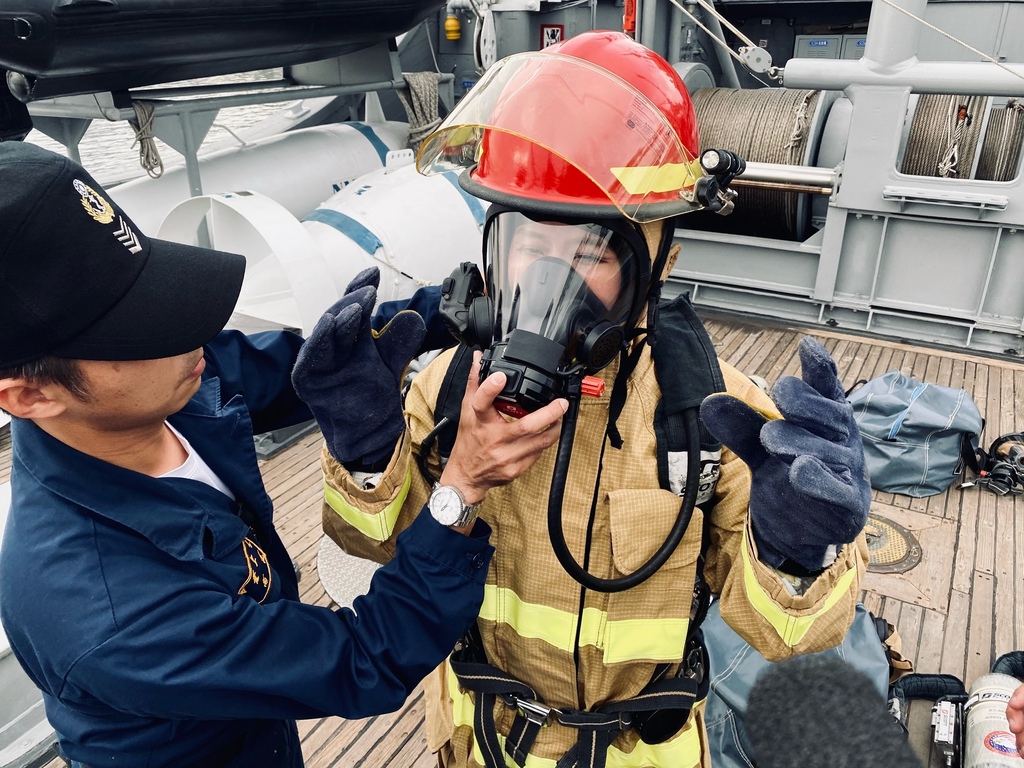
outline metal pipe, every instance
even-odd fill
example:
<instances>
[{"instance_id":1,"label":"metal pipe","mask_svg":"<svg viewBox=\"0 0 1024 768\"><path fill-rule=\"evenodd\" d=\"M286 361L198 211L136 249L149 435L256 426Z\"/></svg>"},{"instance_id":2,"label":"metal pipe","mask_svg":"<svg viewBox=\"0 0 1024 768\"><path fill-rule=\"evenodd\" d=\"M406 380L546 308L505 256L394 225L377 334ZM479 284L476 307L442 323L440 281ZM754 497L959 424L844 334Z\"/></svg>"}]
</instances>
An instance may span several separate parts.
<instances>
[{"instance_id":1,"label":"metal pipe","mask_svg":"<svg viewBox=\"0 0 1024 768\"><path fill-rule=\"evenodd\" d=\"M295 86L292 81L285 79L275 79L277 80L255 81L236 83L165 87L142 88L129 91L134 98L158 99L184 96L189 97L211 93L233 93L276 89Z\"/></svg>"},{"instance_id":2,"label":"metal pipe","mask_svg":"<svg viewBox=\"0 0 1024 768\"><path fill-rule=\"evenodd\" d=\"M861 60L867 68L881 73L890 72L894 73L916 60L916 56L922 25L906 14L891 6L881 2L872 2L865 44L864 54ZM892 0L892 2L919 18L923 18L928 0Z\"/></svg>"},{"instance_id":3,"label":"metal pipe","mask_svg":"<svg viewBox=\"0 0 1024 768\"><path fill-rule=\"evenodd\" d=\"M813 187L833 187L837 184L838 175L835 169L809 166L800 166L774 163L754 162L747 162L744 172L736 178L735 183L744 182L747 186L751 186L756 182L765 182L781 184L803 185Z\"/></svg>"},{"instance_id":4,"label":"metal pipe","mask_svg":"<svg viewBox=\"0 0 1024 768\"><path fill-rule=\"evenodd\" d=\"M680 56L682 36L682 13L679 8L673 5L670 10L669 35L668 48L666 57L670 64L675 64L680 62Z\"/></svg>"},{"instance_id":5,"label":"metal pipe","mask_svg":"<svg viewBox=\"0 0 1024 768\"><path fill-rule=\"evenodd\" d=\"M739 89L740 85L733 58L723 47L717 44L713 44L717 59L722 72L723 83L719 84L724 87ZM720 40L725 41L724 31L719 20L715 15L706 12L703 14L705 24L712 33ZM709 0L712 5L714 0Z\"/></svg>"},{"instance_id":6,"label":"metal pipe","mask_svg":"<svg viewBox=\"0 0 1024 768\"><path fill-rule=\"evenodd\" d=\"M742 178L736 178L731 184L732 187L739 188L750 188L765 189L798 193L804 193L826 195L830 195L834 192L834 187L826 187L797 184L768 182L764 181L747 181Z\"/></svg>"},{"instance_id":7,"label":"metal pipe","mask_svg":"<svg viewBox=\"0 0 1024 768\"><path fill-rule=\"evenodd\" d=\"M363 93L367 91L392 90L404 86L404 80L393 81L389 80L355 85L294 87L292 89L259 93L237 94L220 97L209 97L192 100L164 100L154 101L154 114L158 116L185 112L212 111L228 107L243 106L320 97ZM74 102L66 102L59 99L34 101L28 104L30 114L61 117L76 117L88 119L105 118L112 121L134 119L135 115L133 109ZM151 99L151 92L141 90L129 92L133 98L147 97ZM187 95L183 91L179 96Z\"/></svg>"},{"instance_id":8,"label":"metal pipe","mask_svg":"<svg viewBox=\"0 0 1024 768\"><path fill-rule=\"evenodd\" d=\"M913 92L942 94L959 93L998 96L1020 96L1024 91L1024 64L996 64L988 62L928 62L916 61L897 71L884 72L871 69L863 60L836 60L791 58L782 72L782 82L787 88L804 89L842 90L851 85L910 87Z\"/></svg>"},{"instance_id":9,"label":"metal pipe","mask_svg":"<svg viewBox=\"0 0 1024 768\"><path fill-rule=\"evenodd\" d=\"M656 0L640 0L638 12L640 17L638 21L639 25L638 36L639 42L653 50L657 49L655 41L655 34L658 23L658 10Z\"/></svg>"}]
</instances>

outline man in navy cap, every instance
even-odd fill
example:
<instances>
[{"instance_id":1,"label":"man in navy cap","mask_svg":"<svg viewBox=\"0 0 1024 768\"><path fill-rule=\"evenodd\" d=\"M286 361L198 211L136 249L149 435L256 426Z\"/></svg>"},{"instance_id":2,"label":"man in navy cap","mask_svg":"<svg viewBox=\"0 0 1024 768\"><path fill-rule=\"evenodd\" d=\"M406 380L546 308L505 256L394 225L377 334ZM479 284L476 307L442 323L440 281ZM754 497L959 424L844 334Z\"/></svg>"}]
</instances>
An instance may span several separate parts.
<instances>
[{"instance_id":1,"label":"man in navy cap","mask_svg":"<svg viewBox=\"0 0 1024 768\"><path fill-rule=\"evenodd\" d=\"M302 766L295 719L336 715L357 718L396 709L425 674L445 657L479 610L491 549L483 522L447 528L425 514L399 539L396 558L378 571L368 595L341 611L301 604L291 561L273 525L272 506L259 474L252 435L312 418L289 379L303 339L286 331L248 336L223 330L239 294L245 265L241 256L147 238L80 166L63 157L20 142L0 142L0 407L13 418L12 503L0 560L0 616L16 657L39 688L63 753L76 766ZM382 332L371 334L366 309L375 297L374 274L362 274L335 308L362 364L347 370L371 386L392 390L424 337L423 321L415 312L399 313ZM466 419L489 410L497 390L486 384L467 389ZM527 462L556 440L557 430L537 430L515 446ZM401 402L378 405L401 414Z\"/></svg>"}]
</instances>

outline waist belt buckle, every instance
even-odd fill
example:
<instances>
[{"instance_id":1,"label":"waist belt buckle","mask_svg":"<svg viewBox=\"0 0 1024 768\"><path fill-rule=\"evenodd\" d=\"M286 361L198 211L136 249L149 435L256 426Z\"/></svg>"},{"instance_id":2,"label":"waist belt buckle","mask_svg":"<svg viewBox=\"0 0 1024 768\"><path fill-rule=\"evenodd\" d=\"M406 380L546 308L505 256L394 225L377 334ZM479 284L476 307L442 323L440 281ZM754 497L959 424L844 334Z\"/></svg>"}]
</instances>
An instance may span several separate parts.
<instances>
[{"instance_id":1,"label":"waist belt buckle","mask_svg":"<svg viewBox=\"0 0 1024 768\"><path fill-rule=\"evenodd\" d=\"M546 725L550 719L553 712L556 715L561 714L559 710L532 699L515 697L515 708L530 722L539 725Z\"/></svg>"}]
</instances>

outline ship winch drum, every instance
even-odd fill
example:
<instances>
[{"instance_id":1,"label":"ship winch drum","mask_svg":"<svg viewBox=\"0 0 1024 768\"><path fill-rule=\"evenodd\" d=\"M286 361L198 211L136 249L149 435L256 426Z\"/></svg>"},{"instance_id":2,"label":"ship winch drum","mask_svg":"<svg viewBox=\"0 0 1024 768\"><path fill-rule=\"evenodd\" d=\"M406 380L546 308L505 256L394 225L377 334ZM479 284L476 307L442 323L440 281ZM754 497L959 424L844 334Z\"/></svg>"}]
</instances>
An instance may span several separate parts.
<instances>
[{"instance_id":1,"label":"ship winch drum","mask_svg":"<svg viewBox=\"0 0 1024 768\"><path fill-rule=\"evenodd\" d=\"M1024 105L1017 97L1003 100L978 95L926 94L912 94L909 101L905 141L898 164L901 172L910 175L998 181L1009 181L1017 177L1024 135ZM957 149L956 163L952 166L950 154L953 146ZM958 120L958 114L962 107L968 119Z\"/></svg>"},{"instance_id":2,"label":"ship winch drum","mask_svg":"<svg viewBox=\"0 0 1024 768\"><path fill-rule=\"evenodd\" d=\"M700 88L691 93L698 124L701 148L720 147L734 151L747 161L806 166L815 166L827 115L838 94L833 92L779 88L760 89ZM735 210L729 217L702 216L703 223L687 221L685 225L743 234L757 232L769 237L803 240L808 236L813 194L745 187L740 189Z\"/></svg>"}]
</instances>

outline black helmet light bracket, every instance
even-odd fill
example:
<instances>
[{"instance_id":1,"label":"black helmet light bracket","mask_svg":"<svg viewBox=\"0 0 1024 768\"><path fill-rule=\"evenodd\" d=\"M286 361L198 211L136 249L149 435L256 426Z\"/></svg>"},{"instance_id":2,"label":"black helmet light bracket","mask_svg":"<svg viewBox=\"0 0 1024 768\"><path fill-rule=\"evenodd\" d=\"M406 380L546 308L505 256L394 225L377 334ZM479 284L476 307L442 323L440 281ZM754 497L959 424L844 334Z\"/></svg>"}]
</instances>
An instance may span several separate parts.
<instances>
[{"instance_id":1,"label":"black helmet light bracket","mask_svg":"<svg viewBox=\"0 0 1024 768\"><path fill-rule=\"evenodd\" d=\"M746 162L736 154L728 150L720 149L708 149L701 154L700 163L706 175L697 180L694 190L695 199L705 208L721 215L729 215L734 209L734 202L737 195L736 191L728 187L732 181L746 169Z\"/></svg>"}]
</instances>

